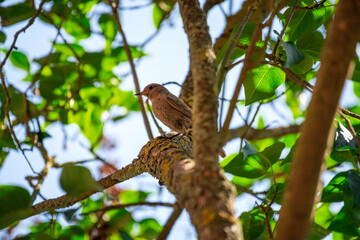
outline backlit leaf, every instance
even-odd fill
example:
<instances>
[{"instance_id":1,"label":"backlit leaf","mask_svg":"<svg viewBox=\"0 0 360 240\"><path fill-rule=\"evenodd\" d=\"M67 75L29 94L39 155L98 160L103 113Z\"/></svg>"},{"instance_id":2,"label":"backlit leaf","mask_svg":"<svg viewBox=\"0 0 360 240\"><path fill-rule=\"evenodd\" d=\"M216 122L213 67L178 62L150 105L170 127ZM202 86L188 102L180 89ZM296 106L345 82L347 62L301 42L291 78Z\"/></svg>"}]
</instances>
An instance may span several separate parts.
<instances>
[{"instance_id":1,"label":"backlit leaf","mask_svg":"<svg viewBox=\"0 0 360 240\"><path fill-rule=\"evenodd\" d=\"M281 69L274 67L270 67L267 65L262 66L248 71L244 84L246 101L245 99L246 105L248 105L257 101L260 101L273 96L275 94L275 90L285 81L285 73Z\"/></svg>"},{"instance_id":2,"label":"backlit leaf","mask_svg":"<svg viewBox=\"0 0 360 240\"><path fill-rule=\"evenodd\" d=\"M100 187L92 177L90 171L86 168L81 166L67 165L63 168L63 170L60 179L60 183L63 190L67 192L70 195L74 196L78 196L80 195L91 191L100 190Z\"/></svg>"},{"instance_id":3,"label":"backlit leaf","mask_svg":"<svg viewBox=\"0 0 360 240\"><path fill-rule=\"evenodd\" d=\"M30 213L31 199L29 192L23 188L16 186L4 185L0 185L0 230L6 227L15 221L20 219L26 216Z\"/></svg>"}]
</instances>

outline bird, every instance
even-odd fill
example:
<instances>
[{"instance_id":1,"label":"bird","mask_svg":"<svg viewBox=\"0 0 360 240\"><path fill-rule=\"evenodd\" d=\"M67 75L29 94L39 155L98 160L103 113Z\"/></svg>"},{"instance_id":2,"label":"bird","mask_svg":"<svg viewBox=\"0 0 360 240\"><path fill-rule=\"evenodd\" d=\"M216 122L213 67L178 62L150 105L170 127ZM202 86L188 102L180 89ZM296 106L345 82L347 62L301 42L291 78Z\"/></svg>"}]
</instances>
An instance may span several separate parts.
<instances>
[{"instance_id":1,"label":"bird","mask_svg":"<svg viewBox=\"0 0 360 240\"><path fill-rule=\"evenodd\" d=\"M148 97L152 104L153 111L155 116L164 124L172 130L177 132L180 134L186 135L187 131L192 128L192 112L191 108L187 105L180 99L163 86L159 84L153 83L146 86L143 91L135 94L136 95L142 95ZM221 150L220 155L222 158L226 156L225 152Z\"/></svg>"}]
</instances>

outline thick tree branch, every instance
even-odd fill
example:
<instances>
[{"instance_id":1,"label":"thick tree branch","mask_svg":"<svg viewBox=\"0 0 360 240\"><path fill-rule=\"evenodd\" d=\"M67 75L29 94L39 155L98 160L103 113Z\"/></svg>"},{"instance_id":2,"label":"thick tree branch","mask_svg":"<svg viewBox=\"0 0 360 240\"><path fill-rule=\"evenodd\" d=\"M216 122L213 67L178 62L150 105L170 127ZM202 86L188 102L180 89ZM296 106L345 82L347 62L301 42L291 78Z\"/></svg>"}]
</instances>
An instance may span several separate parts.
<instances>
[{"instance_id":1,"label":"thick tree branch","mask_svg":"<svg viewBox=\"0 0 360 240\"><path fill-rule=\"evenodd\" d=\"M174 192L178 200L189 212L192 222L197 230L199 239L240 239L240 227L235 217L234 204L235 195L234 188L231 183L226 180L218 164L218 156L219 152L217 128L217 97L215 57L206 21L206 16L201 9L197 0L181 0L179 3L180 12L184 23L184 28L189 40L191 73L194 81L193 129L194 149L194 157L197 163L191 168L192 174L185 179L181 179L181 181L186 181L189 188L191 186L192 197L182 198L190 193L182 192L183 188Z\"/></svg>"},{"instance_id":2,"label":"thick tree branch","mask_svg":"<svg viewBox=\"0 0 360 240\"><path fill-rule=\"evenodd\" d=\"M350 63L354 57L356 45L360 31L359 27L360 23L360 2L352 0L344 0L339 2L338 6L335 12L335 17L330 27L321 56L322 64L319 70L313 96L310 102L307 112L307 116L302 128L302 134L298 142L293 158L293 164L288 179L288 183L284 197L282 209L281 208L276 239L280 240L285 239L302 240L307 238L309 231L311 219L311 214L314 203L316 189L322 164L330 133L333 128L333 119L339 100L347 74Z\"/></svg>"}]
</instances>

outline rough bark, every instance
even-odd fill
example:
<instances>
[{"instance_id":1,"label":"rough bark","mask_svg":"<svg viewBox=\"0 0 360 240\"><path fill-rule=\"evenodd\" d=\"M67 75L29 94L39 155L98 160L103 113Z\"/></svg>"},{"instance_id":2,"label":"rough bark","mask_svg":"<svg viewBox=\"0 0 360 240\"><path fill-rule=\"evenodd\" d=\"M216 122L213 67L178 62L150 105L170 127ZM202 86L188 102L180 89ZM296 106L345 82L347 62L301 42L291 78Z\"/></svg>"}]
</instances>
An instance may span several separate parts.
<instances>
[{"instance_id":1,"label":"rough bark","mask_svg":"<svg viewBox=\"0 0 360 240\"><path fill-rule=\"evenodd\" d=\"M199 239L241 239L240 226L235 216L234 204L235 196L234 188L230 182L225 178L223 172L220 168L218 162L218 158L219 150L218 145L217 122L217 97L216 76L215 55L212 49L212 45L206 21L206 16L201 9L198 0L181 0L179 3L180 12L184 23L184 28L189 40L191 73L193 79L194 85L193 126L194 156L196 163L193 169L193 173L181 181L187 181L188 189L193 194L192 198L185 197L187 192L180 194L182 189L178 189L174 193L179 201L184 203L184 207L186 208L197 231Z\"/></svg>"},{"instance_id":2,"label":"rough bark","mask_svg":"<svg viewBox=\"0 0 360 240\"><path fill-rule=\"evenodd\" d=\"M313 96L308 107L306 119L302 127L302 133L293 157L293 164L291 169L280 215L276 239L283 240L283 239L302 240L307 238L310 229L311 213L314 203L315 195L321 167L323 160L329 134L334 127L333 123L333 119L348 71L349 65L354 56L355 52L356 44L359 39L360 27L360 2L356 0L343 0L338 3L335 13L335 17L331 25L326 39L321 57L322 64L319 70Z\"/></svg>"}]
</instances>

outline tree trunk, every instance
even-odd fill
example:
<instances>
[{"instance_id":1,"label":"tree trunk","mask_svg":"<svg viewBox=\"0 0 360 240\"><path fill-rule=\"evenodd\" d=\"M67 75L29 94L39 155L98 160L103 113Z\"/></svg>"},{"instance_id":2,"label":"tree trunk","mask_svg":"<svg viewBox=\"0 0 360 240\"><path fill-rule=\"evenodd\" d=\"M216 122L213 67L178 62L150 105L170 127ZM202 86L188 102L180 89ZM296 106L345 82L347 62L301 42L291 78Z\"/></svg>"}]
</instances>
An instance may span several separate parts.
<instances>
[{"instance_id":1,"label":"tree trunk","mask_svg":"<svg viewBox=\"0 0 360 240\"><path fill-rule=\"evenodd\" d=\"M307 238L311 224L311 212L313 208L317 184L319 179L321 165L324 159L324 155L327 145L329 134L334 127L333 120L346 77L348 72L349 64L354 57L356 44L359 39L360 27L360 1L354 0L341 0L337 6L334 19L330 26L329 33L325 42L321 56L322 64L318 73L314 92L307 111L307 116L302 128L302 134L299 139L293 158L293 162L290 173L288 177L288 185L286 189L280 214L276 239L283 240L291 239L294 240L302 240Z\"/></svg>"}]
</instances>

